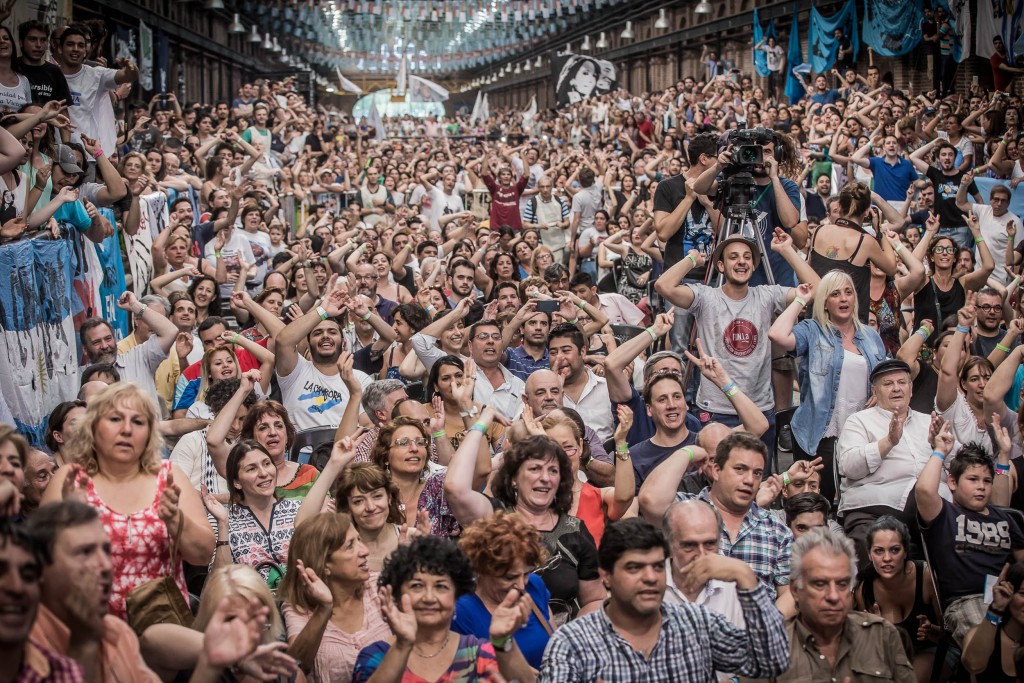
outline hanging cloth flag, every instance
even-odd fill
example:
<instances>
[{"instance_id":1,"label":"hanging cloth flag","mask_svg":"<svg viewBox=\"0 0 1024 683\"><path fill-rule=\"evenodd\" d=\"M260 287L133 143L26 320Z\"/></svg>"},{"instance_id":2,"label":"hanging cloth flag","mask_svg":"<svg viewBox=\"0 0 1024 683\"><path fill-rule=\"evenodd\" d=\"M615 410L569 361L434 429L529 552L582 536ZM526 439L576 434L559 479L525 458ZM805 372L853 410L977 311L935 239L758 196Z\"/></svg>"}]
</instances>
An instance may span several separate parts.
<instances>
[{"instance_id":1,"label":"hanging cloth flag","mask_svg":"<svg viewBox=\"0 0 1024 683\"><path fill-rule=\"evenodd\" d=\"M853 61L856 61L859 48L859 29L857 23L856 6L854 0L847 0L844 6L831 17L825 17L812 5L810 13L808 48L808 60L815 73L826 73L835 63L840 44L834 35L835 29L842 29L843 34L853 47Z\"/></svg>"},{"instance_id":2,"label":"hanging cloth flag","mask_svg":"<svg viewBox=\"0 0 1024 683\"><path fill-rule=\"evenodd\" d=\"M362 94L363 90L343 75L339 67L336 66L336 74L338 78L340 87L344 91L350 92L358 94Z\"/></svg>"},{"instance_id":3,"label":"hanging cloth flag","mask_svg":"<svg viewBox=\"0 0 1024 683\"><path fill-rule=\"evenodd\" d=\"M412 102L443 102L449 99L449 91L436 83L426 79L413 75L409 75L408 80L410 97Z\"/></svg>"},{"instance_id":4,"label":"hanging cloth flag","mask_svg":"<svg viewBox=\"0 0 1024 683\"><path fill-rule=\"evenodd\" d=\"M522 113L523 121L523 128L531 128L537 113L537 108L536 95L531 96L531 102L528 108Z\"/></svg>"},{"instance_id":5,"label":"hanging cloth flag","mask_svg":"<svg viewBox=\"0 0 1024 683\"><path fill-rule=\"evenodd\" d=\"M755 46L768 37L775 38L778 42L775 26L774 19L770 20L767 31L762 30L758 14L756 7L753 11L753 40ZM754 65L756 73L762 77L767 77L770 72L767 65L767 53L761 49L755 49L753 56Z\"/></svg>"},{"instance_id":6,"label":"hanging cloth flag","mask_svg":"<svg viewBox=\"0 0 1024 683\"><path fill-rule=\"evenodd\" d=\"M870 46L876 55L891 57L902 56L917 47L922 38L921 23L923 19L922 0L864 0L864 13L862 29L862 36L865 43Z\"/></svg>"},{"instance_id":7,"label":"hanging cloth flag","mask_svg":"<svg viewBox=\"0 0 1024 683\"><path fill-rule=\"evenodd\" d=\"M787 63L791 65L800 65L804 63L799 34L798 7L794 1L792 22L789 39L787 58ZM785 93L793 105L804 96L805 91L800 79L791 72L787 76Z\"/></svg>"},{"instance_id":8,"label":"hanging cloth flag","mask_svg":"<svg viewBox=\"0 0 1024 683\"><path fill-rule=\"evenodd\" d=\"M400 97L404 98L408 90L407 65L407 58L405 54L403 54L397 77L397 85L393 95L396 97Z\"/></svg>"},{"instance_id":9,"label":"hanging cloth flag","mask_svg":"<svg viewBox=\"0 0 1024 683\"><path fill-rule=\"evenodd\" d=\"M367 118L367 122L375 130L375 136L378 141L384 141L387 137L386 130L376 105L376 98L371 99L371 106Z\"/></svg>"},{"instance_id":10,"label":"hanging cloth flag","mask_svg":"<svg viewBox=\"0 0 1024 683\"><path fill-rule=\"evenodd\" d=\"M482 91L478 90L472 112L470 116L470 126L476 123L480 116L480 112L482 105Z\"/></svg>"},{"instance_id":11,"label":"hanging cloth flag","mask_svg":"<svg viewBox=\"0 0 1024 683\"><path fill-rule=\"evenodd\" d=\"M490 116L489 105L489 96L486 92L483 97L480 113L480 117L481 123L486 124L488 121Z\"/></svg>"}]
</instances>

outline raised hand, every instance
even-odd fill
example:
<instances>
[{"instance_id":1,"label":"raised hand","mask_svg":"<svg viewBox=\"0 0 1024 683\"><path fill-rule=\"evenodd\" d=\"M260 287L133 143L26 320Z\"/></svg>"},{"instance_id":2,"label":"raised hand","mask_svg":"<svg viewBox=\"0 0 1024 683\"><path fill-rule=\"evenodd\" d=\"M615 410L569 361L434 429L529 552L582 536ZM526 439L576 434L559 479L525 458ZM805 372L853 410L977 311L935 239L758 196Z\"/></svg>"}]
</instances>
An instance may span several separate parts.
<instances>
[{"instance_id":1,"label":"raised hand","mask_svg":"<svg viewBox=\"0 0 1024 683\"><path fill-rule=\"evenodd\" d=\"M323 580L317 576L316 572L311 568L305 566L302 560L296 560L296 571L299 572L299 577L304 589L310 598L319 605L329 609L333 603L333 597L329 588Z\"/></svg>"},{"instance_id":2,"label":"raised hand","mask_svg":"<svg viewBox=\"0 0 1024 683\"><path fill-rule=\"evenodd\" d=\"M458 380L451 385L451 391L456 403L461 411L468 411L472 408L476 377L476 366L472 359L466 359L464 367L463 378L460 383Z\"/></svg>"},{"instance_id":3,"label":"raised hand","mask_svg":"<svg viewBox=\"0 0 1024 683\"><path fill-rule=\"evenodd\" d=\"M532 610L531 605L532 599L517 587L512 587L499 605L492 613L489 634L491 640L502 640L513 635L528 622Z\"/></svg>"},{"instance_id":4,"label":"raised hand","mask_svg":"<svg viewBox=\"0 0 1024 683\"><path fill-rule=\"evenodd\" d=\"M777 475L771 475L763 480L756 495L756 501L759 506L766 508L780 495L784 487L781 478Z\"/></svg>"},{"instance_id":5,"label":"raised hand","mask_svg":"<svg viewBox=\"0 0 1024 683\"><path fill-rule=\"evenodd\" d=\"M634 422L634 416L633 412L627 405L619 404L616 408L618 420L618 424L615 430L613 437L616 443L621 443L626 441L627 435Z\"/></svg>"},{"instance_id":6,"label":"raised hand","mask_svg":"<svg viewBox=\"0 0 1024 683\"><path fill-rule=\"evenodd\" d=\"M958 322L958 326L968 327L969 328L973 326L977 315L976 306L976 294L972 291L967 291L965 305L958 310L957 314Z\"/></svg>"},{"instance_id":7,"label":"raised hand","mask_svg":"<svg viewBox=\"0 0 1024 683\"><path fill-rule=\"evenodd\" d=\"M812 302L817 288L813 285L808 283L802 283L797 286L797 295L808 305Z\"/></svg>"},{"instance_id":8,"label":"raised hand","mask_svg":"<svg viewBox=\"0 0 1024 683\"><path fill-rule=\"evenodd\" d=\"M329 462L333 465L340 471L355 459L356 442L350 437L344 437L334 442Z\"/></svg>"},{"instance_id":9,"label":"raised hand","mask_svg":"<svg viewBox=\"0 0 1024 683\"><path fill-rule=\"evenodd\" d=\"M260 371L256 369L252 369L244 372L241 374L240 379L239 391L247 395L253 391L256 384L260 382L262 378Z\"/></svg>"},{"instance_id":10,"label":"raised hand","mask_svg":"<svg viewBox=\"0 0 1024 683\"><path fill-rule=\"evenodd\" d=\"M178 517L181 488L173 480L173 474L169 471L166 476L165 486L158 503L157 515L167 525L170 531L170 526Z\"/></svg>"},{"instance_id":11,"label":"raised hand","mask_svg":"<svg viewBox=\"0 0 1024 683\"><path fill-rule=\"evenodd\" d=\"M994 435L994 441L998 448L997 455L1004 454L1009 456L1012 451L1012 440L1008 431L1001 423L999 413L992 413L992 427Z\"/></svg>"},{"instance_id":12,"label":"raised hand","mask_svg":"<svg viewBox=\"0 0 1024 683\"><path fill-rule=\"evenodd\" d=\"M815 472L821 471L824 467L821 456L809 461L805 460L796 460L787 472L792 483L808 480Z\"/></svg>"},{"instance_id":13,"label":"raised hand","mask_svg":"<svg viewBox=\"0 0 1024 683\"><path fill-rule=\"evenodd\" d=\"M227 510L220 501L219 501L211 494L206 486L202 484L200 492L203 503L207 510L218 524L219 529L228 523L228 514Z\"/></svg>"},{"instance_id":14,"label":"raised hand","mask_svg":"<svg viewBox=\"0 0 1024 683\"><path fill-rule=\"evenodd\" d=\"M1000 613L1005 612L1015 592L1016 592L1012 584L1005 579L1009 568L1008 562L1003 567L992 592L992 601L990 605L990 609Z\"/></svg>"},{"instance_id":15,"label":"raised hand","mask_svg":"<svg viewBox=\"0 0 1024 683\"><path fill-rule=\"evenodd\" d=\"M777 227L773 231L773 236L770 247L772 251L779 253L787 249L793 248L793 242L792 237L781 228Z\"/></svg>"},{"instance_id":16,"label":"raised hand","mask_svg":"<svg viewBox=\"0 0 1024 683\"><path fill-rule=\"evenodd\" d=\"M695 356L688 351L685 351L686 356L691 363L700 371L703 376L711 380L720 388L725 386L731 382L730 378L722 363L712 356L705 353L701 341L698 337L697 342L697 349L699 356Z\"/></svg>"},{"instance_id":17,"label":"raised hand","mask_svg":"<svg viewBox=\"0 0 1024 683\"><path fill-rule=\"evenodd\" d=\"M386 586L379 589L379 599L382 616L387 624L391 629L396 639L396 645L410 646L415 642L417 631L417 625L416 618L413 612L411 598L408 594L402 595L400 607L395 600L391 586Z\"/></svg>"},{"instance_id":18,"label":"raised hand","mask_svg":"<svg viewBox=\"0 0 1024 683\"><path fill-rule=\"evenodd\" d=\"M536 418L530 405L524 401L523 412L522 410L521 418L529 434L539 436L545 436L546 434L538 419Z\"/></svg>"},{"instance_id":19,"label":"raised hand","mask_svg":"<svg viewBox=\"0 0 1024 683\"><path fill-rule=\"evenodd\" d=\"M943 453L948 456L952 450L955 440L953 433L951 424L933 411L929 432L929 439L934 450Z\"/></svg>"},{"instance_id":20,"label":"raised hand","mask_svg":"<svg viewBox=\"0 0 1024 683\"><path fill-rule=\"evenodd\" d=\"M891 444L894 446L899 443L900 439L902 438L904 426L907 418L907 414L901 415L898 411L893 413L887 432L887 436Z\"/></svg>"},{"instance_id":21,"label":"raised hand","mask_svg":"<svg viewBox=\"0 0 1024 683\"><path fill-rule=\"evenodd\" d=\"M203 651L209 666L220 668L230 667L255 650L262 639L264 628L269 619L269 608L263 605L256 599L247 600L242 610L232 606L237 602L226 596L219 603L210 621L204 630Z\"/></svg>"},{"instance_id":22,"label":"raised hand","mask_svg":"<svg viewBox=\"0 0 1024 683\"><path fill-rule=\"evenodd\" d=\"M354 355L348 351L342 351L338 358L337 364L342 381L349 390L351 394L362 391L359 381L354 374Z\"/></svg>"}]
</instances>

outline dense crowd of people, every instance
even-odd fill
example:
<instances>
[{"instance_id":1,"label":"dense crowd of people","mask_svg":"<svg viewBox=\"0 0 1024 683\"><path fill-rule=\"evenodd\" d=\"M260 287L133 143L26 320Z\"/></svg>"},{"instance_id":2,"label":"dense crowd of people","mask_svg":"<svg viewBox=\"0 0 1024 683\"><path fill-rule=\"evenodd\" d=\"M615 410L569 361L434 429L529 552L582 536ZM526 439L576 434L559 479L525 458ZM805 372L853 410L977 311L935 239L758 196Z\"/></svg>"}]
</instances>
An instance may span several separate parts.
<instances>
[{"instance_id":1,"label":"dense crowd of people","mask_svg":"<svg viewBox=\"0 0 1024 683\"><path fill-rule=\"evenodd\" d=\"M781 47L765 43L774 76L765 87L705 51L701 73L650 93L615 92L551 111L384 118L383 127L306 98L291 79L246 83L228 100L185 103L168 92L141 99L136 65L106 59L102 21L52 28L32 20L12 31L0 25L0 251L32 242L66 244L71 278L49 281L45 291L74 302L73 338L53 347L78 374L38 432L21 421L0 427L0 640L0 681L596 681L1024 681L1024 399L1023 230L1011 207L1024 171L1024 105L1004 72L995 92L901 92L872 64L862 75L841 48L843 70L814 75L800 100L781 99Z\"/></svg>"}]
</instances>

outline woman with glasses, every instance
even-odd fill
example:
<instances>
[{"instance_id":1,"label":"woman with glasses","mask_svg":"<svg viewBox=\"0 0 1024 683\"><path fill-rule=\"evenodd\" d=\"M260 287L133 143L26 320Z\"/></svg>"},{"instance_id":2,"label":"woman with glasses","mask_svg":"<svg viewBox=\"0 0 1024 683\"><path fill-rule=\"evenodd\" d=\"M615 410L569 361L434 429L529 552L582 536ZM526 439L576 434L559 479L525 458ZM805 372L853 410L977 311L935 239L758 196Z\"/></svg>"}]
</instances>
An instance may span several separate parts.
<instances>
[{"instance_id":1,"label":"woman with glasses","mask_svg":"<svg viewBox=\"0 0 1024 683\"><path fill-rule=\"evenodd\" d=\"M951 236L937 235L939 226L930 222L926 225L925 237L915 250L914 255L925 261L930 275L914 294L914 328L919 329L923 321L932 320L938 326L948 316L955 314L966 304L966 291L977 291L985 285L994 268L994 261L980 230L979 219L974 213L969 213L966 218L971 233L976 242L981 261L981 267L970 273L956 274L960 248Z\"/></svg>"},{"instance_id":2,"label":"woman with glasses","mask_svg":"<svg viewBox=\"0 0 1024 683\"><path fill-rule=\"evenodd\" d=\"M445 482L445 493L452 512L463 528L490 516L497 510L517 513L539 532L550 558L543 569L538 572L551 594L551 609L554 621L560 625L581 614L598 608L606 595L597 573L597 550L594 538L582 520L570 513L574 502L573 492L574 478L571 460L560 445L547 436L532 435L518 441L503 453L502 463L491 481L491 497L474 487L474 471L480 445L496 414L494 407L486 406L463 440L450 462Z\"/></svg>"}]
</instances>

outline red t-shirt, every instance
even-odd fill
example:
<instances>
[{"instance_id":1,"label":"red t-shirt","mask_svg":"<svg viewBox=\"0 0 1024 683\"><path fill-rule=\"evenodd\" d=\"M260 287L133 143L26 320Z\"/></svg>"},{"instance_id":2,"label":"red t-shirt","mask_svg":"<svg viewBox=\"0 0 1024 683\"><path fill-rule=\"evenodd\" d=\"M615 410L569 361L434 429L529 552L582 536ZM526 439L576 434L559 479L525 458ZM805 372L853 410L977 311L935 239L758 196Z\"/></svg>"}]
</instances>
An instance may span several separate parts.
<instances>
[{"instance_id":1,"label":"red t-shirt","mask_svg":"<svg viewBox=\"0 0 1024 683\"><path fill-rule=\"evenodd\" d=\"M652 143L647 140L653 141L654 133L654 126L650 119L646 119L638 125L638 133L642 133L648 139L646 140L638 134L637 136L636 144L638 149L643 149Z\"/></svg>"},{"instance_id":2,"label":"red t-shirt","mask_svg":"<svg viewBox=\"0 0 1024 683\"><path fill-rule=\"evenodd\" d=\"M519 206L519 200L528 183L530 177L527 172L515 184L505 187L498 185L493 176L487 175L481 178L491 195L490 222L490 230L495 231L502 226L506 225L518 230L522 230L522 221Z\"/></svg>"},{"instance_id":3,"label":"red t-shirt","mask_svg":"<svg viewBox=\"0 0 1024 683\"><path fill-rule=\"evenodd\" d=\"M997 91L1005 92L1009 90L1014 74L1003 70L998 67L1002 64L1006 64L1006 58L995 51L990 58L990 62L993 73L994 86Z\"/></svg>"}]
</instances>

